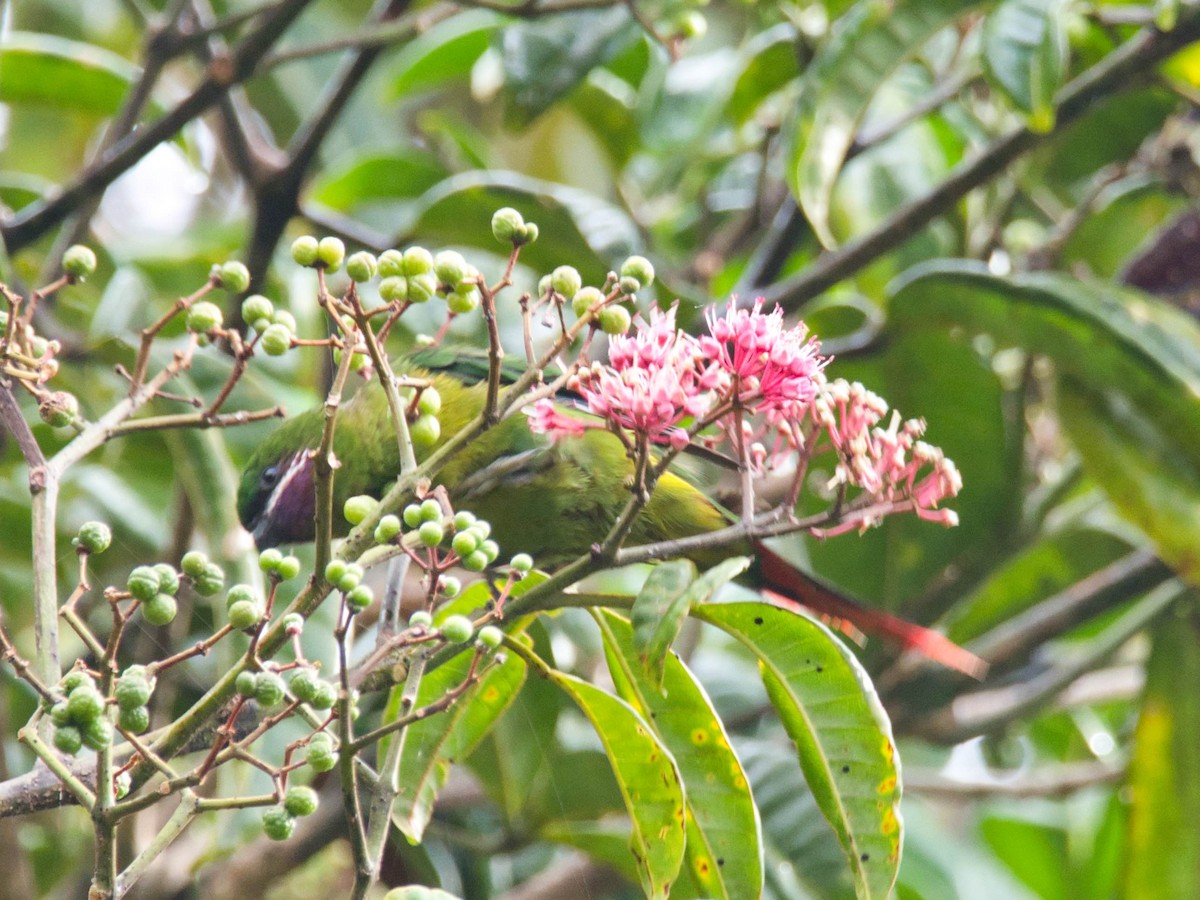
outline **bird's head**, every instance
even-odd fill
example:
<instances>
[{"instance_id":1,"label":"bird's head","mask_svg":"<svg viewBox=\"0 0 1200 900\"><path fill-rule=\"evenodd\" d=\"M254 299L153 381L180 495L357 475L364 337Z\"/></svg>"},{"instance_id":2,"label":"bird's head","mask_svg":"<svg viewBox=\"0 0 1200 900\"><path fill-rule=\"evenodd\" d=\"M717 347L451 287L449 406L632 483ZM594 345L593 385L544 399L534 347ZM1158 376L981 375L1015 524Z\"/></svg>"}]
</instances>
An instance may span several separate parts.
<instances>
[{"instance_id":1,"label":"bird's head","mask_svg":"<svg viewBox=\"0 0 1200 900\"><path fill-rule=\"evenodd\" d=\"M314 493L314 463L309 441L299 432L304 423L301 418L290 420L254 452L244 469L237 493L237 507L240 521L252 534L258 547L264 549L282 544L303 543L313 539L315 506Z\"/></svg>"}]
</instances>

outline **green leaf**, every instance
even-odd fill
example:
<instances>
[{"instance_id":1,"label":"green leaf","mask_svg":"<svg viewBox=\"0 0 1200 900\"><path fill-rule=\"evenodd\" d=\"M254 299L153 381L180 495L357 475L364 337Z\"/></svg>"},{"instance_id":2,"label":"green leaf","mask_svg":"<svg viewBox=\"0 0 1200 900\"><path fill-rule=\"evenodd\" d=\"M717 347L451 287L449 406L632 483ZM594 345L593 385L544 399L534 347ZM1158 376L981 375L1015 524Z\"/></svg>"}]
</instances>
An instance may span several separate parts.
<instances>
[{"instance_id":1,"label":"green leaf","mask_svg":"<svg viewBox=\"0 0 1200 900\"><path fill-rule=\"evenodd\" d=\"M499 247L488 228L493 212L503 206L513 206L540 228L539 240L521 249L521 262L546 273L569 259L589 284L602 284L607 272L642 247L637 229L626 213L586 192L506 171L477 171L458 174L436 185L421 198L412 219L402 230L431 244L438 241L478 247L496 253ZM408 242L403 233L396 243Z\"/></svg>"},{"instance_id":2,"label":"green leaf","mask_svg":"<svg viewBox=\"0 0 1200 900\"><path fill-rule=\"evenodd\" d=\"M313 200L332 209L345 212L360 204L395 198L408 199L418 197L448 175L444 166L433 155L414 149L403 149L395 152L373 152L355 155L353 159L339 167L322 174L314 184L311 195Z\"/></svg>"},{"instance_id":3,"label":"green leaf","mask_svg":"<svg viewBox=\"0 0 1200 900\"><path fill-rule=\"evenodd\" d=\"M996 855L1032 892L1033 896L1049 900L1073 896L1067 887L1069 879L1068 835L1062 827L1012 816L987 816L980 825L982 837Z\"/></svg>"},{"instance_id":4,"label":"green leaf","mask_svg":"<svg viewBox=\"0 0 1200 900\"><path fill-rule=\"evenodd\" d=\"M631 613L634 630L633 638L642 671L661 689L666 656L690 608L687 589L696 577L696 566L689 560L673 560L656 565L651 571L634 601Z\"/></svg>"},{"instance_id":5,"label":"green leaf","mask_svg":"<svg viewBox=\"0 0 1200 900\"><path fill-rule=\"evenodd\" d=\"M647 678L640 664L640 652L631 623L609 610L594 613L605 639L605 655L618 693L640 713L674 756L685 785L688 820L687 859L701 897L738 899L760 895L763 878L760 826L744 770L705 691L677 655L664 647L662 672L657 679Z\"/></svg>"},{"instance_id":6,"label":"green leaf","mask_svg":"<svg viewBox=\"0 0 1200 900\"><path fill-rule=\"evenodd\" d=\"M978 265L944 262L916 268L893 289L892 317L926 327L955 328L967 334L989 333L1001 346L1017 346L1052 359L1062 382L1061 406L1067 426L1087 468L1125 516L1149 536L1166 561L1186 576L1200 577L1200 405L1200 325L1179 310L1134 291L1048 274L1006 279L991 275Z\"/></svg>"},{"instance_id":7,"label":"green leaf","mask_svg":"<svg viewBox=\"0 0 1200 900\"><path fill-rule=\"evenodd\" d=\"M1027 118L1031 129L1040 132L1050 132L1055 122L1054 95L1063 83L1068 49L1061 3L1054 0L1004 0L988 15L983 28L983 57L986 74L992 82Z\"/></svg>"},{"instance_id":8,"label":"green leaf","mask_svg":"<svg viewBox=\"0 0 1200 900\"><path fill-rule=\"evenodd\" d=\"M750 118L766 98L796 77L800 73L796 28L790 23L781 23L754 36L743 52L746 62L735 83L728 104L727 113L734 122L743 123Z\"/></svg>"},{"instance_id":9,"label":"green leaf","mask_svg":"<svg viewBox=\"0 0 1200 900\"><path fill-rule=\"evenodd\" d=\"M768 693L797 749L802 770L821 811L832 826L850 867L858 897L887 897L895 881L900 861L902 830L899 805L901 791L898 761L889 721L866 674L852 654L823 625L793 611L758 602L705 605L694 610L693 615L728 632L756 655Z\"/></svg>"},{"instance_id":10,"label":"green leaf","mask_svg":"<svg viewBox=\"0 0 1200 900\"><path fill-rule=\"evenodd\" d=\"M396 56L392 67L390 93L393 98L400 98L421 91L439 87L449 81L467 76L479 58L487 49L494 35L504 20L494 12L483 10L466 10L444 19L406 43Z\"/></svg>"},{"instance_id":11,"label":"green leaf","mask_svg":"<svg viewBox=\"0 0 1200 900\"><path fill-rule=\"evenodd\" d=\"M1200 812L1200 695L1195 688L1200 681L1200 641L1193 618L1167 615L1155 629L1130 766L1129 787L1130 802L1122 896L1126 898L1200 897L1200 832L1194 827ZM1181 607L1195 614L1195 594Z\"/></svg>"},{"instance_id":12,"label":"green leaf","mask_svg":"<svg viewBox=\"0 0 1200 900\"><path fill-rule=\"evenodd\" d=\"M633 882L639 881L639 873L636 862L629 851L628 822L606 819L598 821L574 821L558 820L546 823L538 832L542 839L574 847L586 853L594 859L609 866Z\"/></svg>"},{"instance_id":13,"label":"green leaf","mask_svg":"<svg viewBox=\"0 0 1200 900\"><path fill-rule=\"evenodd\" d=\"M685 843L685 812L682 779L671 754L632 707L624 701L579 678L551 668L531 654L526 658L542 675L556 684L576 703L595 729L608 757L631 819L632 829L629 839L629 847L637 864L638 876L646 895L654 900L667 897L683 862Z\"/></svg>"},{"instance_id":14,"label":"green leaf","mask_svg":"<svg viewBox=\"0 0 1200 900\"><path fill-rule=\"evenodd\" d=\"M966 11L979 4L979 0L861 0L839 20L831 37L823 46L805 73L803 92L793 135L793 155L789 168L792 187L798 201L821 241L829 247L836 243L829 221L832 192L839 172L854 141L858 129L878 89L904 61L912 57L933 34L952 23Z\"/></svg>"},{"instance_id":15,"label":"green leaf","mask_svg":"<svg viewBox=\"0 0 1200 900\"><path fill-rule=\"evenodd\" d=\"M391 889L382 900L459 900L458 896L437 888L430 888L418 885L413 885Z\"/></svg>"},{"instance_id":16,"label":"green leaf","mask_svg":"<svg viewBox=\"0 0 1200 900\"><path fill-rule=\"evenodd\" d=\"M83 111L96 116L109 116L117 111L131 83L140 76L141 70L124 58L99 46L41 33L15 32L4 36L0 51L0 102L46 104L57 108Z\"/></svg>"},{"instance_id":17,"label":"green leaf","mask_svg":"<svg viewBox=\"0 0 1200 900\"><path fill-rule=\"evenodd\" d=\"M515 698L526 676L526 665L518 654L508 653L485 670L478 682L445 712L413 723L401 733L404 743L398 777L399 791L393 809L393 822L413 844L420 841L429 822L438 792L445 784L451 765L466 758ZM427 705L462 683L466 676L474 651L466 651L422 677L416 708Z\"/></svg>"},{"instance_id":18,"label":"green leaf","mask_svg":"<svg viewBox=\"0 0 1200 900\"><path fill-rule=\"evenodd\" d=\"M526 125L577 86L591 70L607 62L640 37L641 31L625 7L617 6L607 9L578 11L546 16L512 25L502 31L501 48L509 106L510 125Z\"/></svg>"}]
</instances>

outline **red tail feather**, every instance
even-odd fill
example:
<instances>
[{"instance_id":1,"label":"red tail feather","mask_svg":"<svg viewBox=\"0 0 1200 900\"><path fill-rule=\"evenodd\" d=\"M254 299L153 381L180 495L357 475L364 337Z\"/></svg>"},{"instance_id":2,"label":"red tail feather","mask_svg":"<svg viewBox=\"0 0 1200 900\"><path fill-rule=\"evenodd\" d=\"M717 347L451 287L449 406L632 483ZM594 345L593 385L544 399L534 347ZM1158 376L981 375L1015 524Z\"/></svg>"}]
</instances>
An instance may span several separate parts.
<instances>
[{"instance_id":1,"label":"red tail feather","mask_svg":"<svg viewBox=\"0 0 1200 900\"><path fill-rule=\"evenodd\" d=\"M943 665L981 680L989 667L984 660L956 644L940 633L906 621L883 611L866 607L803 574L783 558L760 543L756 548L766 595L784 605L800 605L817 613L847 622L866 633L887 637Z\"/></svg>"}]
</instances>

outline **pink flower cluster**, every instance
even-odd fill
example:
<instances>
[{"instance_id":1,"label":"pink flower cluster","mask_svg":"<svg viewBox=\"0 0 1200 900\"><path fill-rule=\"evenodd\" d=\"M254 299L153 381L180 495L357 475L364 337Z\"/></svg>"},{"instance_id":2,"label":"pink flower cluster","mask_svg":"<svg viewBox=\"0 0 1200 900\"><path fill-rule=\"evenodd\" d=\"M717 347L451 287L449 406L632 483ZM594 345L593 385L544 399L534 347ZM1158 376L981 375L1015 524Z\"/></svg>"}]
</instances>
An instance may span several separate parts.
<instances>
[{"instance_id":1,"label":"pink flower cluster","mask_svg":"<svg viewBox=\"0 0 1200 900\"><path fill-rule=\"evenodd\" d=\"M958 523L953 510L937 509L938 502L958 494L962 486L961 477L953 461L945 457L941 450L920 440L926 428L923 419L902 420L895 411L887 428L877 427L889 409L886 402L859 384L839 379L826 385L813 405L815 419L828 436L838 454L839 461L830 488L846 485L860 488L875 500L886 503L909 502L919 518L951 526ZM864 529L877 523L883 512L876 516L866 515L825 533L830 535L856 527Z\"/></svg>"}]
</instances>

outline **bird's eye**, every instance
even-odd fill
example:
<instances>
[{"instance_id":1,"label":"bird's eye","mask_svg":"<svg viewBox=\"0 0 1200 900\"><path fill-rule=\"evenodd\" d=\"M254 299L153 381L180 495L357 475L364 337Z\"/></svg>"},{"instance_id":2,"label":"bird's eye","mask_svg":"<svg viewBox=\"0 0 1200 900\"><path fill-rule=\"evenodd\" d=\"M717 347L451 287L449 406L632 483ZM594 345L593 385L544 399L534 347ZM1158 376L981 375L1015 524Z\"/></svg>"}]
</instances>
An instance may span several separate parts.
<instances>
[{"instance_id":1,"label":"bird's eye","mask_svg":"<svg viewBox=\"0 0 1200 900\"><path fill-rule=\"evenodd\" d=\"M260 487L268 490L274 487L278 481L279 477L279 467L276 465L272 465L264 469L260 477Z\"/></svg>"}]
</instances>

